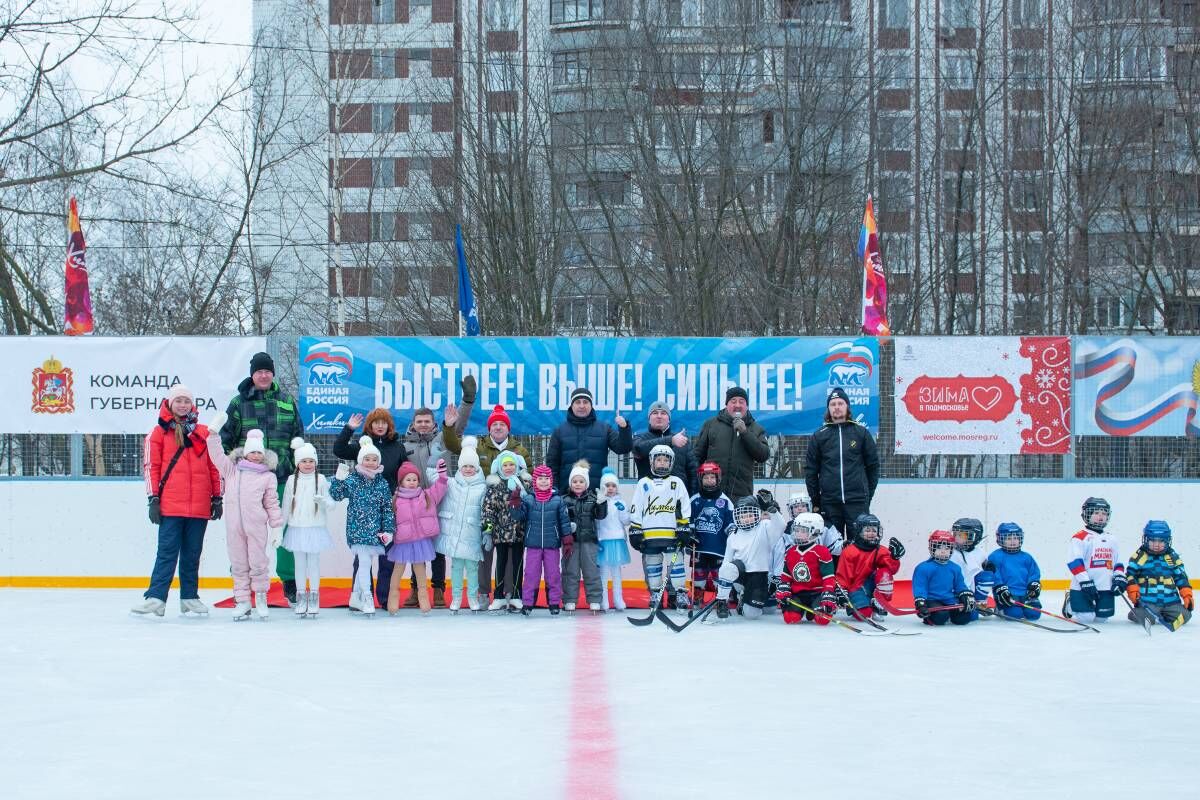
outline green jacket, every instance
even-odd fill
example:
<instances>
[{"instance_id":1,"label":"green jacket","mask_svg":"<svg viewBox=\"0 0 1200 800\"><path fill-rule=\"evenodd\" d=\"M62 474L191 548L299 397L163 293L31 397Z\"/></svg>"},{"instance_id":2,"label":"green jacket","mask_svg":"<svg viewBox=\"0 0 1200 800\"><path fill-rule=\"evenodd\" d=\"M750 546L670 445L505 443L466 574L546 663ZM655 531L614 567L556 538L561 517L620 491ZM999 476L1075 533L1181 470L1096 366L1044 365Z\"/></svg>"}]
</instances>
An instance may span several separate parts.
<instances>
[{"instance_id":1,"label":"green jacket","mask_svg":"<svg viewBox=\"0 0 1200 800\"><path fill-rule=\"evenodd\" d=\"M228 418L220 431L220 437L226 453L245 444L247 432L256 428L263 431L266 447L278 456L278 465L275 471L281 483L294 472L293 455L290 444L294 437L304 435L296 401L275 382L265 392L255 388L251 378L247 377L239 384L238 393L229 403L226 412Z\"/></svg>"}]
</instances>

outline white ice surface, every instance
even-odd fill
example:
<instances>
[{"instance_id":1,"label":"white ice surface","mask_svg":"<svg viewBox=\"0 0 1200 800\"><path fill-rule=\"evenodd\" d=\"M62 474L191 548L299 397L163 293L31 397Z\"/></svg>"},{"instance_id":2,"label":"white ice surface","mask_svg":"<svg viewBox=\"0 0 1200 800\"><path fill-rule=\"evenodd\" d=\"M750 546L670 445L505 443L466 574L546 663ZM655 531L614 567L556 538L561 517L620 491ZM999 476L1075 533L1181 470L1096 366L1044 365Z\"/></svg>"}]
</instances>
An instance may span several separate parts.
<instances>
[{"instance_id":1,"label":"white ice surface","mask_svg":"<svg viewBox=\"0 0 1200 800\"><path fill-rule=\"evenodd\" d=\"M0 590L0 790L6 798L558 798L587 796L567 781L572 702L607 700L618 753L615 780L620 798L1077 798L1200 797L1200 760L1196 745L1200 624L1147 636L1141 628L1115 618L1101 633L1054 634L994 621L943 629L921 628L912 616L888 621L924 635L865 638L837 628L784 626L778 617L693 626L678 636L659 624L637 629L612 612L604 619L458 615L352 617L345 609L325 609L317 621L301 621L279 608L268 622L231 623L226 609L205 620L180 620L173 592L165 620L127 617L138 591ZM574 631L582 625L601 625L607 681L586 698L573 697ZM1060 593L1048 593L1048 608L1058 608ZM205 592L209 604L224 593Z\"/></svg>"}]
</instances>

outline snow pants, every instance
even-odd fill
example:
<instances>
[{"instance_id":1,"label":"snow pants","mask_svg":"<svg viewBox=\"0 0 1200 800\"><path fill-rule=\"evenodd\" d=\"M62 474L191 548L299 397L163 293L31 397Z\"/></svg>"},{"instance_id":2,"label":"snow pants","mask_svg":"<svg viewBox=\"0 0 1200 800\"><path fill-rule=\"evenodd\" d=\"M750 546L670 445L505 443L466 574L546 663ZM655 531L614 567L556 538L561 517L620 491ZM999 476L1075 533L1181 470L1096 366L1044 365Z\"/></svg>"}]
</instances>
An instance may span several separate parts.
<instances>
[{"instance_id":1,"label":"snow pants","mask_svg":"<svg viewBox=\"0 0 1200 800\"><path fill-rule=\"evenodd\" d=\"M599 603L602 595L602 588L597 560L599 549L599 542L576 542L569 556L563 555L561 566L564 603L575 604L579 597L579 587L581 575L584 586L585 597L588 604Z\"/></svg>"},{"instance_id":2,"label":"snow pants","mask_svg":"<svg viewBox=\"0 0 1200 800\"><path fill-rule=\"evenodd\" d=\"M1181 603L1157 604L1140 603L1128 613L1128 617L1131 621L1141 624L1148 617L1152 624L1160 620L1169 628L1176 631L1191 619L1192 612L1186 609ZM1156 614L1159 620L1154 619Z\"/></svg>"},{"instance_id":3,"label":"snow pants","mask_svg":"<svg viewBox=\"0 0 1200 800\"><path fill-rule=\"evenodd\" d=\"M230 561L234 585L234 597L236 602L249 602L252 592L267 592L269 585L269 560L266 550L268 529L264 526L245 531L237 521L237 515L235 510L232 515L227 516L227 549Z\"/></svg>"},{"instance_id":4,"label":"snow pants","mask_svg":"<svg viewBox=\"0 0 1200 800\"><path fill-rule=\"evenodd\" d=\"M560 566L560 548L540 548L526 547L522 594L522 600L525 607L534 608L539 590L539 584L544 577L546 585L548 605L554 607L562 606L562 588Z\"/></svg>"},{"instance_id":5,"label":"snow pants","mask_svg":"<svg viewBox=\"0 0 1200 800\"><path fill-rule=\"evenodd\" d=\"M143 597L166 601L177 564L180 581L180 598L185 599L198 599L198 572L207 520L173 516L163 517L158 529L157 552L149 587Z\"/></svg>"}]
</instances>

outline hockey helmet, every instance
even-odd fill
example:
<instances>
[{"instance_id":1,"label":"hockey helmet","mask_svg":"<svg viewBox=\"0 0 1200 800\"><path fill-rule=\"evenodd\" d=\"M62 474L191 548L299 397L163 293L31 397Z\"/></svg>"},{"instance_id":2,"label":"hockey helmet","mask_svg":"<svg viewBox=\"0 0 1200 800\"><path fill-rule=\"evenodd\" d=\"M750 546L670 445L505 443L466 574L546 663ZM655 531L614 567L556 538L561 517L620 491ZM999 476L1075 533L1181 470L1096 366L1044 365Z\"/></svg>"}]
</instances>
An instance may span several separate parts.
<instances>
[{"instance_id":1,"label":"hockey helmet","mask_svg":"<svg viewBox=\"0 0 1200 800\"><path fill-rule=\"evenodd\" d=\"M762 520L762 510L754 496L747 496L739 499L734 507L734 519L737 529L747 530L757 525Z\"/></svg>"},{"instance_id":2,"label":"hockey helmet","mask_svg":"<svg viewBox=\"0 0 1200 800\"><path fill-rule=\"evenodd\" d=\"M1106 499L1098 497L1088 497L1083 503L1081 511L1081 516L1085 524L1086 528L1098 533L1104 530L1111 516L1111 507ZM1098 511L1103 511L1105 515L1102 521L1092 522L1092 515Z\"/></svg>"},{"instance_id":3,"label":"hockey helmet","mask_svg":"<svg viewBox=\"0 0 1200 800\"><path fill-rule=\"evenodd\" d=\"M792 537L794 543L803 547L816 543L824 527L823 518L819 514L807 512L798 514L792 523Z\"/></svg>"},{"instance_id":4,"label":"hockey helmet","mask_svg":"<svg viewBox=\"0 0 1200 800\"><path fill-rule=\"evenodd\" d=\"M943 530L935 530L930 535L928 541L928 547L931 557L936 561L940 563L945 563L949 561L953 551L956 546L956 538L954 534L949 531Z\"/></svg>"},{"instance_id":5,"label":"hockey helmet","mask_svg":"<svg viewBox=\"0 0 1200 800\"><path fill-rule=\"evenodd\" d=\"M811 499L806 491L793 493L788 499L787 506L790 515L793 519L797 518L800 514L807 513L812 511L812 504Z\"/></svg>"},{"instance_id":6,"label":"hockey helmet","mask_svg":"<svg viewBox=\"0 0 1200 800\"><path fill-rule=\"evenodd\" d=\"M878 546L882 538L882 526L878 517L868 513L859 515L852 523L852 532L854 543L863 549L870 550Z\"/></svg>"},{"instance_id":7,"label":"hockey helmet","mask_svg":"<svg viewBox=\"0 0 1200 800\"><path fill-rule=\"evenodd\" d=\"M1011 522L1004 522L999 525L996 532L996 539L1002 550L1008 553L1015 553L1020 551L1023 544L1024 532L1019 524ZM1011 541L1014 537L1016 540L1015 544Z\"/></svg>"},{"instance_id":8,"label":"hockey helmet","mask_svg":"<svg viewBox=\"0 0 1200 800\"><path fill-rule=\"evenodd\" d=\"M955 548L963 552L970 552L984 539L984 530L982 522L975 518L960 518L953 523L951 530L955 540Z\"/></svg>"},{"instance_id":9,"label":"hockey helmet","mask_svg":"<svg viewBox=\"0 0 1200 800\"><path fill-rule=\"evenodd\" d=\"M722 473L720 466L716 462L708 461L700 465L698 469L698 476L702 482L705 475L715 475L719 483Z\"/></svg>"},{"instance_id":10,"label":"hockey helmet","mask_svg":"<svg viewBox=\"0 0 1200 800\"><path fill-rule=\"evenodd\" d=\"M674 465L675 453L672 447L660 444L653 447L649 453L650 469L651 473L656 477L663 478L671 474ZM658 461L663 458L667 458L667 463L665 467L661 466Z\"/></svg>"},{"instance_id":11,"label":"hockey helmet","mask_svg":"<svg viewBox=\"0 0 1200 800\"><path fill-rule=\"evenodd\" d=\"M1164 550L1171 548L1172 540L1172 532L1168 522L1161 520L1149 520L1144 527L1142 543L1145 548L1149 549L1149 545L1151 541L1159 541L1165 544Z\"/></svg>"}]
</instances>

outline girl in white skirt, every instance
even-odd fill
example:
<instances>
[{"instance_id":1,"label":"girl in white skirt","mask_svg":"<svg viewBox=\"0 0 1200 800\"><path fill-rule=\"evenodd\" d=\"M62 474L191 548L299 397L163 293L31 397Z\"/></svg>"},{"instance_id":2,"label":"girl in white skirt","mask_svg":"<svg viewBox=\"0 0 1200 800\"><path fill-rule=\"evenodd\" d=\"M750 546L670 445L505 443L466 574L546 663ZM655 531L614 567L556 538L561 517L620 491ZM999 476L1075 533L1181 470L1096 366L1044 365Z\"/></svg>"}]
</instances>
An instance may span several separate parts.
<instances>
[{"instance_id":1,"label":"girl in white skirt","mask_svg":"<svg viewBox=\"0 0 1200 800\"><path fill-rule=\"evenodd\" d=\"M601 491L609 498L609 512L605 517L597 520L597 534L600 548L597 560L600 570L602 591L601 598L601 610L609 610L608 582L612 582L612 607L619 611L626 608L622 590L621 574L623 565L631 562L626 536L630 522L629 506L619 495L619 483L616 473L610 468L605 467L600 478Z\"/></svg>"},{"instance_id":2,"label":"girl in white skirt","mask_svg":"<svg viewBox=\"0 0 1200 800\"><path fill-rule=\"evenodd\" d=\"M285 481L282 509L287 530L282 544L295 556L295 575L297 586L297 601L293 611L300 617L317 617L319 610L320 553L331 547L333 542L326 525L326 512L334 503L329 497L329 480L317 471L317 455L314 446L298 436L291 441L297 471Z\"/></svg>"}]
</instances>

